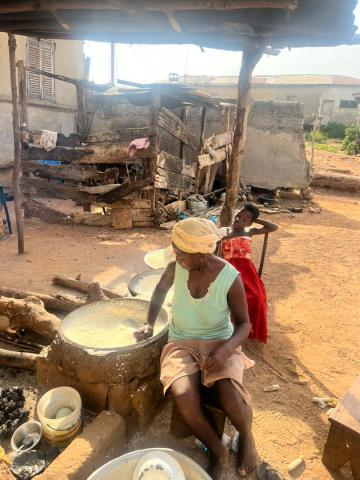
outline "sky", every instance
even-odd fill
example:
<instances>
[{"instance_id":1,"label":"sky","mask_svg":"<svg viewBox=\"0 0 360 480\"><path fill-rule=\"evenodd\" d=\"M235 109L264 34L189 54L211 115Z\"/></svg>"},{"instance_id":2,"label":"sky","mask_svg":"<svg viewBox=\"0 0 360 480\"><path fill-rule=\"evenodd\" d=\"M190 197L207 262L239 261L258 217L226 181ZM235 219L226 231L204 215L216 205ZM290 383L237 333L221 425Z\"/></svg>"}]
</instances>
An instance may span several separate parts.
<instances>
[{"instance_id":1,"label":"sky","mask_svg":"<svg viewBox=\"0 0 360 480\"><path fill-rule=\"evenodd\" d=\"M185 75L238 75L241 61L241 52L232 52L206 48L203 53L198 46L190 45L134 45L116 44L116 78L142 83L154 82L168 79L169 73L176 73L180 76ZM277 57L264 55L254 70L254 75L323 74L330 74L345 75L360 78L360 45L354 46L343 46L323 48L311 48L283 49ZM90 79L98 83L110 83L110 44L97 42L85 42L85 54L91 58ZM355 10L355 24L360 27L360 1Z\"/></svg>"}]
</instances>

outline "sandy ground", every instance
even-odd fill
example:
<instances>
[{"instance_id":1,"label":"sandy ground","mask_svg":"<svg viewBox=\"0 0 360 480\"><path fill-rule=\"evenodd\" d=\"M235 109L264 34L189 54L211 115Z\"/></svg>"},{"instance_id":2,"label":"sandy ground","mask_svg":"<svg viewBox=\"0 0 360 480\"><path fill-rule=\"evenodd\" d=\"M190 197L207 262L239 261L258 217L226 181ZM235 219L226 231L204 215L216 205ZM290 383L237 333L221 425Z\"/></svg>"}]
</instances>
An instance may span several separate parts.
<instances>
[{"instance_id":1,"label":"sandy ground","mask_svg":"<svg viewBox=\"0 0 360 480\"><path fill-rule=\"evenodd\" d=\"M321 172L336 173L354 175L360 175L360 156L351 156L344 153L336 153L328 152L316 149L314 154L313 163L313 170ZM307 155L309 159L311 155L311 148L307 147Z\"/></svg>"},{"instance_id":2,"label":"sandy ground","mask_svg":"<svg viewBox=\"0 0 360 480\"><path fill-rule=\"evenodd\" d=\"M360 288L359 269L359 257L360 197L319 192L315 199L322 209L320 214L305 213L294 215L285 213L271 216L271 220L278 222L281 228L270 237L264 275L268 295L270 338L266 348L250 342L246 348L248 355L256 360L256 366L246 372L245 383L252 395L254 411L254 431L260 455L288 479L287 465L300 455L304 456L305 464L292 478L303 478L307 480L347 479L351 478L348 468L338 473L329 473L321 463L321 455L328 428L327 414L311 401L313 396L342 396L359 373L358 325ZM32 219L26 221L26 255L16 255L16 238L7 236L0 238L0 286L54 293L60 291L50 283L56 273L74 277L81 272L84 280L96 280L109 287L125 292L127 281L133 274L146 269L143 259L145 252L169 244L169 234L155 230L145 230L116 232L89 227L51 225ZM138 440L133 445L168 445L169 409L168 404L160 414L146 437ZM36 392L36 384L31 374L19 374L0 368L0 384L23 382L29 391L28 405L32 407ZM192 440L175 445L204 464L204 455L194 448ZM262 241L255 239L254 263L258 264ZM264 393L262 388L275 383L281 385L278 392ZM238 478L229 471L228 479Z\"/></svg>"}]
</instances>

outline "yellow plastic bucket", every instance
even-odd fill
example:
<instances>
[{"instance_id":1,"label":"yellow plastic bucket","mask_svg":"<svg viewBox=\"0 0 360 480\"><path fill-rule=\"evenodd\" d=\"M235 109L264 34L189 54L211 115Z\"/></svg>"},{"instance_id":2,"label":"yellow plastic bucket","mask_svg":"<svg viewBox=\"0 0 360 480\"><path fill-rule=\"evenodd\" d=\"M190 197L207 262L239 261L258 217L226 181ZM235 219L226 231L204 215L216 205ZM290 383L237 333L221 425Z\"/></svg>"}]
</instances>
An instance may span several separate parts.
<instances>
[{"instance_id":1,"label":"yellow plastic bucket","mask_svg":"<svg viewBox=\"0 0 360 480\"><path fill-rule=\"evenodd\" d=\"M68 430L61 431L57 430L52 430L54 429L48 427L44 424L42 427L43 436L48 444L55 445L59 448L64 448L77 436L81 429L81 420L79 419L77 423L73 427Z\"/></svg>"},{"instance_id":2,"label":"yellow plastic bucket","mask_svg":"<svg viewBox=\"0 0 360 480\"><path fill-rule=\"evenodd\" d=\"M51 390L44 394L40 399L37 406L37 412L41 425L44 437L48 443L57 445L59 447L66 446L79 432L81 428L81 398L78 392L74 389L70 387L59 387ZM68 415L64 417L56 419L56 413L63 408L69 408L73 411Z\"/></svg>"}]
</instances>

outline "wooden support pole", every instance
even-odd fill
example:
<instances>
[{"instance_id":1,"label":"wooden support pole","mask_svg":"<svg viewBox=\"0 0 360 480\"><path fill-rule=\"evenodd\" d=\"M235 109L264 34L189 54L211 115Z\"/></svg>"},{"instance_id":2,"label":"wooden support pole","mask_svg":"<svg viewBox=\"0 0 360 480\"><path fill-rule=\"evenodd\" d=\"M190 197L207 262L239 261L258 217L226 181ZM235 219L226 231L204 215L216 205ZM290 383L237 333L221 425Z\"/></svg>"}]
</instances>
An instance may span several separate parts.
<instances>
[{"instance_id":1,"label":"wooden support pole","mask_svg":"<svg viewBox=\"0 0 360 480\"><path fill-rule=\"evenodd\" d=\"M228 172L229 164L229 160L231 148L232 146L228 145L225 145L226 158L224 163L223 174L225 181L227 181ZM231 107L227 106L224 109L224 132L229 133L230 131L230 121Z\"/></svg>"},{"instance_id":2,"label":"wooden support pole","mask_svg":"<svg viewBox=\"0 0 360 480\"><path fill-rule=\"evenodd\" d=\"M207 111L206 107L202 107L201 121L200 130L199 146L198 151L198 155L200 155L204 144L205 133L206 119L206 115ZM201 172L199 164L197 164L197 168L195 178L195 193L198 193L199 189L200 179L200 174Z\"/></svg>"},{"instance_id":3,"label":"wooden support pole","mask_svg":"<svg viewBox=\"0 0 360 480\"><path fill-rule=\"evenodd\" d=\"M246 138L246 130L251 98L250 93L252 73L256 65L263 55L264 46L254 45L244 50L242 56L242 61L238 81L238 94L236 120L232 153L229 168L225 203L220 216L220 220L221 226L229 226L232 221L234 210L236 207L239 192L241 160L242 160Z\"/></svg>"},{"instance_id":4,"label":"wooden support pole","mask_svg":"<svg viewBox=\"0 0 360 480\"><path fill-rule=\"evenodd\" d=\"M18 99L16 75L16 63L15 59L16 45L16 40L14 34L8 34L9 61L10 71L10 76L13 111L13 124L14 146L14 164L12 182L12 186L14 195L15 213L17 230L18 248L18 254L24 254L24 240L23 219L23 215L21 207L21 193L20 188L21 166L21 149L20 126L20 120Z\"/></svg>"},{"instance_id":5,"label":"wooden support pole","mask_svg":"<svg viewBox=\"0 0 360 480\"><path fill-rule=\"evenodd\" d=\"M17 65L18 78L19 100L20 118L20 122L21 128L28 128L28 110L27 106L26 83L26 75L24 67L24 60L19 60L16 65Z\"/></svg>"},{"instance_id":6,"label":"wooden support pole","mask_svg":"<svg viewBox=\"0 0 360 480\"><path fill-rule=\"evenodd\" d=\"M150 115L150 125L154 132L153 143L154 152L154 156L151 162L150 169L150 173L151 177L154 182L156 177L158 156L160 152L160 139L158 122L160 109L161 105L161 93L159 87L153 87L151 97L152 97ZM157 191L155 186L153 190L152 201L152 209L155 210L157 203Z\"/></svg>"}]
</instances>

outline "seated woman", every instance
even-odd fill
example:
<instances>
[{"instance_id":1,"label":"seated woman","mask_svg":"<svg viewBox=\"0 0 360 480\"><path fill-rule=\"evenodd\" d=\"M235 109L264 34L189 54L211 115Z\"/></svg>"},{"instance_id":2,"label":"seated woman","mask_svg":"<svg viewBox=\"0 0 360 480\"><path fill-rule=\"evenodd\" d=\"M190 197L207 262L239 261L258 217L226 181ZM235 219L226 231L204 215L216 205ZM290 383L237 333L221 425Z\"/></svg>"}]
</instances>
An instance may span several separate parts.
<instances>
[{"instance_id":1,"label":"seated woman","mask_svg":"<svg viewBox=\"0 0 360 480\"><path fill-rule=\"evenodd\" d=\"M161 380L165 392L170 388L182 417L195 436L207 446L211 454L210 468L213 479L224 480L228 453L206 418L201 405L200 390L201 385L215 388L223 410L240 434L238 466L240 475L246 476L256 468L257 457L254 439L251 431L252 421L252 410L249 404L250 397L242 383L244 370L255 364L242 353L241 344L247 339L250 329L246 299L243 285L238 272L233 266L214 255L220 233L212 222L199 218L192 218L181 221L174 226L172 240L173 246L176 256L176 261L168 265L152 296L146 325L135 333L138 342L151 336L158 313L170 288L174 283L174 294L172 306L172 318L169 328L169 338L161 357Z\"/></svg>"},{"instance_id":2,"label":"seated woman","mask_svg":"<svg viewBox=\"0 0 360 480\"><path fill-rule=\"evenodd\" d=\"M266 292L264 284L259 276L255 267L251 259L251 252L252 236L275 232L278 228L277 224L258 218L260 213L258 207L253 203L248 202L244 205L234 219L231 232L227 236L222 239L220 249L220 256L226 260L237 269L240 274L245 290L251 327L249 338L263 343L267 343L268 336L267 321L267 311ZM261 228L252 227L253 222L261 225Z\"/></svg>"}]
</instances>

